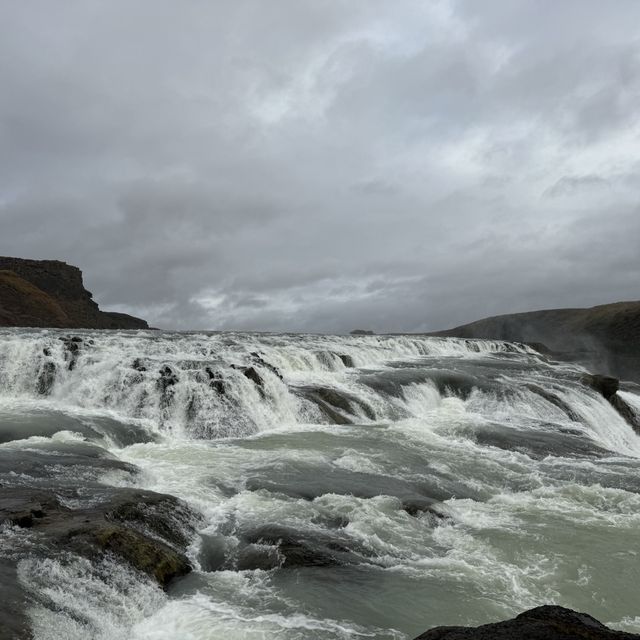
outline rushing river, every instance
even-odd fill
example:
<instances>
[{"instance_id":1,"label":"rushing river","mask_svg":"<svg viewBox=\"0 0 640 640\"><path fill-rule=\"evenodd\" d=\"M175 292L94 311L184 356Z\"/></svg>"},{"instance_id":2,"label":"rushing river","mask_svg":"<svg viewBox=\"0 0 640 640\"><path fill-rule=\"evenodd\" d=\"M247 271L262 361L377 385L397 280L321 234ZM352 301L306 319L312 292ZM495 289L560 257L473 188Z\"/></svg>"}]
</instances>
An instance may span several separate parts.
<instances>
[{"instance_id":1,"label":"rushing river","mask_svg":"<svg viewBox=\"0 0 640 640\"><path fill-rule=\"evenodd\" d=\"M163 591L145 576L116 561L45 554L28 532L4 525L0 530L0 554L9 554L18 542L34 547L20 557L16 579L33 597L28 615L36 640L236 640L372 638L407 640L433 625L476 624L509 617L541 603L555 603L586 612L616 628L640 632L640 437L600 394L581 383L579 366L551 362L525 346L499 342L396 336L341 336L82 331L1 330L0 341L0 484L3 489L35 485L66 488L67 504L82 506L100 497L96 487L138 487L179 497L203 516L188 553L195 570ZM631 384L619 393L640 413L638 389ZM101 462L90 466L74 463L80 455Z\"/></svg>"}]
</instances>

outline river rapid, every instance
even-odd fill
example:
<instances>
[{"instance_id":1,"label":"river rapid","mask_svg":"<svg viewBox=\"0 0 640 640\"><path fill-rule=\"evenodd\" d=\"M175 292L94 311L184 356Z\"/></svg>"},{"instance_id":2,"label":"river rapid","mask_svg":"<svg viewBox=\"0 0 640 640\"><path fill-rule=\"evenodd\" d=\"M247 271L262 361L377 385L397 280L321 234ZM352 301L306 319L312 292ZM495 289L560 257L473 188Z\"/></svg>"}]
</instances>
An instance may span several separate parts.
<instances>
[{"instance_id":1,"label":"river rapid","mask_svg":"<svg viewBox=\"0 0 640 640\"><path fill-rule=\"evenodd\" d=\"M134 487L175 495L202 516L187 552L194 570L165 590L115 557L95 560L43 551L30 531L0 525L0 554L8 557L19 542L22 551L15 579L32 596L27 614L36 640L197 640L410 639L434 625L475 625L508 617L539 604L554 603L589 613L614 628L640 633L640 438L603 396L582 383L580 366L550 361L527 346L501 342L406 336L344 336L92 331L0 330L0 488L59 487L71 509L102 499L101 487ZM618 393L640 414L639 388L629 385Z\"/></svg>"}]
</instances>

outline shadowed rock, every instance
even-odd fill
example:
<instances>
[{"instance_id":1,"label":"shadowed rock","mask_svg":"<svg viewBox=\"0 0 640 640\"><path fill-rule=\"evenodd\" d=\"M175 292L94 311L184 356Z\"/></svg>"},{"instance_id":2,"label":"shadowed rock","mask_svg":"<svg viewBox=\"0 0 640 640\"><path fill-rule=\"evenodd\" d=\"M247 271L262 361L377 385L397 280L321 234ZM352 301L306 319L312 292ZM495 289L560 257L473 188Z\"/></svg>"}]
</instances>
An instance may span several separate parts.
<instances>
[{"instance_id":1,"label":"shadowed rock","mask_svg":"<svg viewBox=\"0 0 640 640\"><path fill-rule=\"evenodd\" d=\"M580 381L584 384L590 387L602 395L605 399L610 400L615 395L619 388L619 380L614 377L596 374L586 374L580 377Z\"/></svg>"},{"instance_id":2,"label":"shadowed rock","mask_svg":"<svg viewBox=\"0 0 640 640\"><path fill-rule=\"evenodd\" d=\"M611 630L586 613L579 613L562 607L546 605L524 612L511 620L474 627L438 627L430 630L417 637L415 640L581 640L640 640L640 635Z\"/></svg>"},{"instance_id":3,"label":"shadowed rock","mask_svg":"<svg viewBox=\"0 0 640 640\"><path fill-rule=\"evenodd\" d=\"M200 522L199 516L174 497L147 491L107 486L101 481L105 473L135 474L136 468L111 456L104 448L85 442L48 440L43 442L33 441L0 448L0 527L8 527L0 543L0 638L23 639L31 638L25 612L37 602L44 607L50 606L43 594L17 579L16 568L22 559L59 558L62 563L69 557L78 556L94 561L111 556L144 573L164 588L174 578L189 572L191 568L185 552ZM41 431L45 425L37 424L37 430Z\"/></svg>"},{"instance_id":4,"label":"shadowed rock","mask_svg":"<svg viewBox=\"0 0 640 640\"><path fill-rule=\"evenodd\" d=\"M533 392L542 397L550 403L562 410L572 421L579 422L581 421L581 417L575 412L571 408L565 401L553 393L544 389L538 385L532 384L528 384L527 387Z\"/></svg>"},{"instance_id":5,"label":"shadowed rock","mask_svg":"<svg viewBox=\"0 0 640 640\"><path fill-rule=\"evenodd\" d=\"M159 390L164 393L166 392L168 388L173 386L178 383L179 379L177 375L167 364L160 369L159 373L159 377L157 381L157 385Z\"/></svg>"},{"instance_id":6,"label":"shadowed rock","mask_svg":"<svg viewBox=\"0 0 640 640\"><path fill-rule=\"evenodd\" d=\"M113 491L103 503L80 509L71 509L64 505L55 493L37 489L16 487L9 489L0 489L0 521L37 532L46 545L57 551L73 552L91 559L97 554L108 552L116 554L132 566L154 578L161 586L166 587L171 580L190 571L191 567L184 553L197 518L186 506L172 496L128 489Z\"/></svg>"},{"instance_id":7,"label":"shadowed rock","mask_svg":"<svg viewBox=\"0 0 640 640\"><path fill-rule=\"evenodd\" d=\"M258 372L253 366L249 366L242 371L243 375L250 380L260 388L262 389L264 385L264 381Z\"/></svg>"},{"instance_id":8,"label":"shadowed rock","mask_svg":"<svg viewBox=\"0 0 640 640\"><path fill-rule=\"evenodd\" d=\"M37 392L41 395L49 395L55 381L56 371L56 366L54 362L50 361L44 361L37 378L36 386Z\"/></svg>"},{"instance_id":9,"label":"shadowed rock","mask_svg":"<svg viewBox=\"0 0 640 640\"><path fill-rule=\"evenodd\" d=\"M347 538L329 534L319 531L303 531L279 525L269 524L251 530L244 533L243 538L251 546L248 553L241 554L241 560L242 568L252 568L249 561L256 560L264 562L264 555L268 553L270 558L275 559L282 568L358 564L364 561L364 556L357 552L364 549L354 549L355 542ZM256 553L259 547L264 547L261 554ZM278 554L274 554L274 546Z\"/></svg>"},{"instance_id":10,"label":"shadowed rock","mask_svg":"<svg viewBox=\"0 0 640 640\"><path fill-rule=\"evenodd\" d=\"M352 368L356 366L355 365L353 358L349 355L345 354L338 354L338 356L342 362L344 366L348 368Z\"/></svg>"},{"instance_id":11,"label":"shadowed rock","mask_svg":"<svg viewBox=\"0 0 640 640\"><path fill-rule=\"evenodd\" d=\"M281 380L283 380L283 377L279 370L273 365L266 361L259 353L255 352L251 352L250 356L255 363L269 370L277 377Z\"/></svg>"},{"instance_id":12,"label":"shadowed rock","mask_svg":"<svg viewBox=\"0 0 640 640\"><path fill-rule=\"evenodd\" d=\"M616 393L609 401L612 405L625 420L629 424L630 424L636 433L640 435L640 417L634 410L621 396Z\"/></svg>"},{"instance_id":13,"label":"shadowed rock","mask_svg":"<svg viewBox=\"0 0 640 640\"><path fill-rule=\"evenodd\" d=\"M618 379L609 376L586 374L580 378L581 382L592 388L602 395L614 408L621 416L636 432L640 434L640 418L633 409L624 400L618 393L620 383Z\"/></svg>"},{"instance_id":14,"label":"shadowed rock","mask_svg":"<svg viewBox=\"0 0 640 640\"><path fill-rule=\"evenodd\" d=\"M371 407L357 397L344 391L326 387L303 387L296 390L299 394L316 404L325 416L335 424L353 424L357 413L358 409L370 420L375 420L375 414Z\"/></svg>"}]
</instances>

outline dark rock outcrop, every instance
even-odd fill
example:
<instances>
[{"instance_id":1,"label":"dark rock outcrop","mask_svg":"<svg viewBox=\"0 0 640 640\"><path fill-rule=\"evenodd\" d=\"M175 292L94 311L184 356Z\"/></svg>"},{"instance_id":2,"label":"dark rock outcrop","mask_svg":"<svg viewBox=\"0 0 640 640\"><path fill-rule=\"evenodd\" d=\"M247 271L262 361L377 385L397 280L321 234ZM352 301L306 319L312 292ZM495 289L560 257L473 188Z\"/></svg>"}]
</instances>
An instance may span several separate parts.
<instances>
[{"instance_id":1,"label":"dark rock outcrop","mask_svg":"<svg viewBox=\"0 0 640 640\"><path fill-rule=\"evenodd\" d=\"M374 335L374 333L372 330L356 329L350 332L351 335L361 336L364 335Z\"/></svg>"},{"instance_id":2,"label":"dark rock outcrop","mask_svg":"<svg viewBox=\"0 0 640 640\"><path fill-rule=\"evenodd\" d=\"M31 260L7 257L0 257L0 326L113 329L147 329L148 325L144 320L120 313L101 311L89 292L84 288L81 270L64 262L52 260Z\"/></svg>"},{"instance_id":3,"label":"dark rock outcrop","mask_svg":"<svg viewBox=\"0 0 640 640\"><path fill-rule=\"evenodd\" d=\"M54 492L30 488L12 488L0 491L0 520L21 528L31 528L56 550L72 552L91 558L101 553L110 552L120 557L135 568L149 575L165 588L173 578L189 573L191 566L184 553L189 541L188 533L195 533L188 521L195 519L187 507L171 496L145 491L123 489L113 493L107 500L95 506L73 510L64 505Z\"/></svg>"},{"instance_id":4,"label":"dark rock outcrop","mask_svg":"<svg viewBox=\"0 0 640 640\"><path fill-rule=\"evenodd\" d=\"M590 387L602 395L606 399L610 401L617 392L619 388L619 380L613 377L596 374L586 374L581 377L582 383Z\"/></svg>"},{"instance_id":5,"label":"dark rock outcrop","mask_svg":"<svg viewBox=\"0 0 640 640\"><path fill-rule=\"evenodd\" d=\"M439 627L429 630L414 640L579 640L640 640L640 635L612 630L587 614L573 611L562 607L546 605L522 613L515 618L510 620L476 627Z\"/></svg>"},{"instance_id":6,"label":"dark rock outcrop","mask_svg":"<svg viewBox=\"0 0 640 640\"><path fill-rule=\"evenodd\" d=\"M257 364L267 369L273 373L277 377L281 380L283 380L283 376L277 368L265 360L259 353L255 352L251 352L250 356L253 361Z\"/></svg>"},{"instance_id":7,"label":"dark rock outcrop","mask_svg":"<svg viewBox=\"0 0 640 640\"><path fill-rule=\"evenodd\" d=\"M539 343L535 348L542 353L578 362L592 369L603 371L619 378L640 382L640 301L632 301L609 304L586 309L559 309L495 316L444 331L436 332L430 335L449 337L495 339L532 344Z\"/></svg>"},{"instance_id":8,"label":"dark rock outcrop","mask_svg":"<svg viewBox=\"0 0 640 640\"><path fill-rule=\"evenodd\" d=\"M582 383L590 387L602 395L635 431L640 435L640 417L628 403L617 393L620 388L620 380L609 376L586 374L579 379Z\"/></svg>"},{"instance_id":9,"label":"dark rock outcrop","mask_svg":"<svg viewBox=\"0 0 640 640\"><path fill-rule=\"evenodd\" d=\"M358 408L368 419L375 420L375 414L372 408L354 395L341 391L327 387L300 387L297 391L301 396L313 402L330 421L336 424L351 424L355 422Z\"/></svg>"},{"instance_id":10,"label":"dark rock outcrop","mask_svg":"<svg viewBox=\"0 0 640 640\"><path fill-rule=\"evenodd\" d=\"M625 420L629 424L630 424L636 433L640 436L640 417L628 403L619 395L617 393L609 400L612 405Z\"/></svg>"},{"instance_id":11,"label":"dark rock outcrop","mask_svg":"<svg viewBox=\"0 0 640 640\"><path fill-rule=\"evenodd\" d=\"M277 558L277 565L283 568L332 566L361 563L363 559L358 552L363 550L354 550L350 541L337 535L331 535L321 532L301 531L281 525L267 524L244 533L243 538L250 545L269 549L270 546L276 553L269 554L270 558ZM252 564L257 558L253 548L254 553L243 553L240 558L243 568L253 568Z\"/></svg>"},{"instance_id":12,"label":"dark rock outcrop","mask_svg":"<svg viewBox=\"0 0 640 640\"><path fill-rule=\"evenodd\" d=\"M131 479L137 472L136 467L112 457L104 448L87 441L62 442L44 438L39 442L31 442L25 447L0 448L0 527L6 528L0 546L0 638L32 639L27 613L35 604L51 608L47 595L29 581L20 580L17 572L22 560L39 561L46 558L66 562L85 559L90 560L100 578L109 582L111 560L127 565L134 571L143 573L164 588L172 580L191 570L185 551L202 523L200 516L175 497L148 491L105 485L104 474L115 474ZM62 425L53 418L34 425L25 433L22 423L17 429L10 424L0 424L0 442L40 434L46 436L64 426L79 430L90 439L92 430L105 427L120 443L146 440L145 436L118 438L120 427L117 423L88 426L72 419L61 417L70 421ZM94 637L88 629L86 637Z\"/></svg>"},{"instance_id":13,"label":"dark rock outcrop","mask_svg":"<svg viewBox=\"0 0 640 640\"><path fill-rule=\"evenodd\" d=\"M0 492L0 523L33 532L35 536L18 536L15 540L24 540L24 549L14 542L9 553L0 554L0 637L18 640L31 640L32 636L27 611L42 597L19 580L17 574L18 564L23 557L60 557L64 562L73 554L93 561L116 556L134 569L146 574L163 588L167 587L170 581L191 571L191 566L185 554L189 539L194 535L198 516L176 498L167 495L129 489L105 489L105 499L94 505L76 509L69 508L55 491L32 487L1 487Z\"/></svg>"},{"instance_id":14,"label":"dark rock outcrop","mask_svg":"<svg viewBox=\"0 0 640 640\"><path fill-rule=\"evenodd\" d=\"M351 368L355 367L355 364L353 359L352 356L345 354L338 354L338 356L346 368Z\"/></svg>"}]
</instances>

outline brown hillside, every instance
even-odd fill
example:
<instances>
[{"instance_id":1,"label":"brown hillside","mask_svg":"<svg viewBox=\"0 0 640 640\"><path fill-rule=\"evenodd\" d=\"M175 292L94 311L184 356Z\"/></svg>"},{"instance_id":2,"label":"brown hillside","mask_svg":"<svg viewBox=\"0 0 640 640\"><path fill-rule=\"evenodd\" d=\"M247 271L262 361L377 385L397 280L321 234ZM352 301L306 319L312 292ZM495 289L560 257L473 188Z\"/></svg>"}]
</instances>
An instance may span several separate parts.
<instances>
[{"instance_id":1,"label":"brown hillside","mask_svg":"<svg viewBox=\"0 0 640 640\"><path fill-rule=\"evenodd\" d=\"M556 309L497 316L484 319L434 334L434 335L508 340L513 341L542 343L555 352L570 355L592 367L622 378L640 381L640 300L602 305L584 309Z\"/></svg>"},{"instance_id":2,"label":"brown hillside","mask_svg":"<svg viewBox=\"0 0 640 640\"><path fill-rule=\"evenodd\" d=\"M105 312L100 310L91 293L84 288L81 271L77 267L58 261L42 260L30 260L0 256L0 326L52 327L114 329L143 329L149 327L145 321L125 314Z\"/></svg>"}]
</instances>

